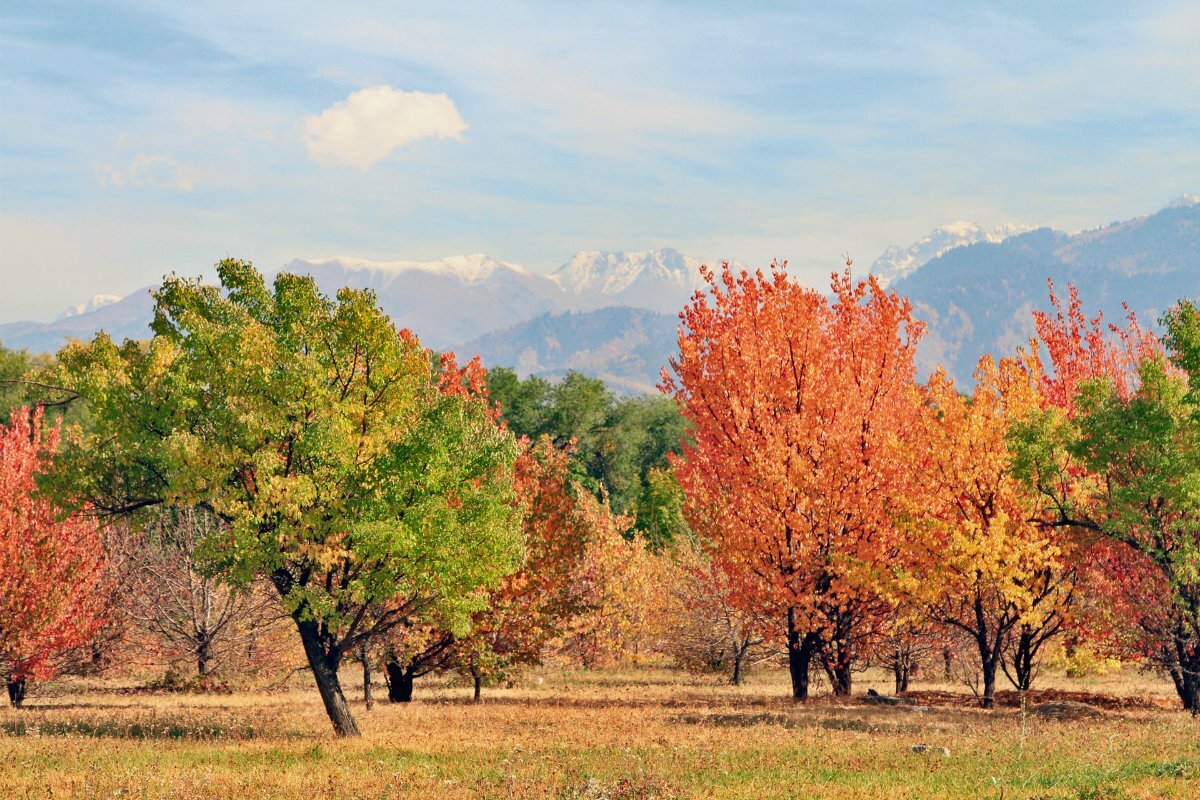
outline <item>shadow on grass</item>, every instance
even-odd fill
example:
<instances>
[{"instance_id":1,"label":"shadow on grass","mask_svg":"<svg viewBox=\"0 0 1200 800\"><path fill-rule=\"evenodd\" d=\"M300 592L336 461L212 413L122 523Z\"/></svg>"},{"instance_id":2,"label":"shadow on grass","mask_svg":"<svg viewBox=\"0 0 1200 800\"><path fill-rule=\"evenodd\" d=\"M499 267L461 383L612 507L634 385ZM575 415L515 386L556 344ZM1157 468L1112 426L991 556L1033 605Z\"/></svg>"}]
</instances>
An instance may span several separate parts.
<instances>
[{"instance_id":1,"label":"shadow on grass","mask_svg":"<svg viewBox=\"0 0 1200 800\"><path fill-rule=\"evenodd\" d=\"M16 720L0 722L0 733L10 736L69 736L91 738L104 738L154 740L243 740L257 738L254 727L236 727L208 724L165 722L135 722L127 723L106 721L98 722L70 721L61 722Z\"/></svg>"},{"instance_id":2,"label":"shadow on grass","mask_svg":"<svg viewBox=\"0 0 1200 800\"><path fill-rule=\"evenodd\" d=\"M814 728L844 731L900 733L920 733L928 726L880 719L867 719L851 717L811 716L796 716L768 713L747 714L743 713L710 713L706 714L686 714L673 717L671 721L677 724L740 728L762 725L778 726L787 729Z\"/></svg>"}]
</instances>

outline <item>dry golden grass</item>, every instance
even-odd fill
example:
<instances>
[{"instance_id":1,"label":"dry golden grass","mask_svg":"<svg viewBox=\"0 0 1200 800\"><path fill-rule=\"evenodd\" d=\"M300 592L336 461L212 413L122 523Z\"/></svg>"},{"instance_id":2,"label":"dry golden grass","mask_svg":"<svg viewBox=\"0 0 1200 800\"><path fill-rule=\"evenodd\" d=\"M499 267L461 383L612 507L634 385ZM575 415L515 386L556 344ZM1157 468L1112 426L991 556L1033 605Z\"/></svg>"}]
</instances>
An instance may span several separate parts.
<instances>
[{"instance_id":1,"label":"dry golden grass","mask_svg":"<svg viewBox=\"0 0 1200 800\"><path fill-rule=\"evenodd\" d=\"M1060 722L1024 716L1012 708L985 713L962 704L914 711L821 700L802 707L785 700L785 675L763 672L739 689L662 670L589 673L544 672L544 683L486 692L483 705L469 704L469 688L441 684L418 686L418 700L406 706L355 707L364 736L351 742L333 739L314 691L218 696L150 695L96 685L64 684L30 698L28 709L0 711L0 798L576 798L580 800L693 797L736 798L1200 798L1200 724L1166 704L1130 703L1091 722ZM1169 700L1166 688L1144 677L1114 676L1084 684L1060 679L1044 681L1056 689L1103 691L1114 696L1155 695ZM866 681L856 691L872 686L886 692L887 683ZM913 753L916 744L930 745L927 753Z\"/></svg>"}]
</instances>

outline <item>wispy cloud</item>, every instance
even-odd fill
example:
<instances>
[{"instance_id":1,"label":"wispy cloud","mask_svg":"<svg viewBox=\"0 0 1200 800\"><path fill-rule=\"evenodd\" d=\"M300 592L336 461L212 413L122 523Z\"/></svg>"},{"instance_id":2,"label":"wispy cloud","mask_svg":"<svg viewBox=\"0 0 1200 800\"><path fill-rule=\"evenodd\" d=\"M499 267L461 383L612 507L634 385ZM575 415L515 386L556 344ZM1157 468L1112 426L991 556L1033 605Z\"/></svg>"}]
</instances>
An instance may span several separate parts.
<instances>
[{"instance_id":1,"label":"wispy cloud","mask_svg":"<svg viewBox=\"0 0 1200 800\"><path fill-rule=\"evenodd\" d=\"M95 173L101 188L146 187L160 189L172 189L187 192L194 190L203 172L200 168L182 163L169 155L145 153L138 153L124 163L105 163L96 165Z\"/></svg>"},{"instance_id":2,"label":"wispy cloud","mask_svg":"<svg viewBox=\"0 0 1200 800\"><path fill-rule=\"evenodd\" d=\"M461 139L468 126L459 113L453 101L445 94L431 94L418 91L406 92L387 86L376 86L358 90L319 114L304 119L302 137L310 157L324 165L350 166L365 170L406 145L426 138Z\"/></svg>"}]
</instances>

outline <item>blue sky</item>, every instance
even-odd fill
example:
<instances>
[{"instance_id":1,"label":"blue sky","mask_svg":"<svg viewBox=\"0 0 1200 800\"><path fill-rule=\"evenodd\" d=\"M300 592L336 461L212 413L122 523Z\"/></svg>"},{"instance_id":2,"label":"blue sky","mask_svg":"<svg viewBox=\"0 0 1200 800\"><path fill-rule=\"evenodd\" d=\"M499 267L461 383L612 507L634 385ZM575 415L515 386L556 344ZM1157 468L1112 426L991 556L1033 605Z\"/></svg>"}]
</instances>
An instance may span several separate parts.
<instances>
[{"instance_id":1,"label":"blue sky","mask_svg":"<svg viewBox=\"0 0 1200 800\"><path fill-rule=\"evenodd\" d=\"M0 254L6 290L0 297L0 321L47 318L95 293L126 293L170 273L200 274L225 255L249 258L268 270L293 259L348 255L377 259L424 259L478 251L548 272L580 249L640 249L669 246L700 257L760 264L786 257L802 280L819 285L845 250L865 265L889 244L907 244L946 221L1045 224L1072 231L1151 212L1182 192L1200 192L1200 6L1194 2L916 3L492 2L478 3L104 3L6 0L0 11Z\"/></svg>"}]
</instances>

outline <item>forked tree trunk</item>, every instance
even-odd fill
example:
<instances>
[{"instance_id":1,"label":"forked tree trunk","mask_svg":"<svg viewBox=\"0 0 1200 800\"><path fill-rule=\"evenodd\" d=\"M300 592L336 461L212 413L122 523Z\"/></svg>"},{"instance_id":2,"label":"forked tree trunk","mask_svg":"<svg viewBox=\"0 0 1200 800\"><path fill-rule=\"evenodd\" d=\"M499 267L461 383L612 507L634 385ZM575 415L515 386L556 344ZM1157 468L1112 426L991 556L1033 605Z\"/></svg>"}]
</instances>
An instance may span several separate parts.
<instances>
[{"instance_id":1,"label":"forked tree trunk","mask_svg":"<svg viewBox=\"0 0 1200 800\"><path fill-rule=\"evenodd\" d=\"M327 649L323 642L319 626L312 620L297 620L297 625L304 647L307 659L328 716L338 737L358 737L360 733L353 717L339 681L338 673L341 657L340 652Z\"/></svg>"},{"instance_id":2,"label":"forked tree trunk","mask_svg":"<svg viewBox=\"0 0 1200 800\"><path fill-rule=\"evenodd\" d=\"M212 658L211 647L211 642L205 632L198 632L196 638L196 655L198 676L202 679L208 676L211 670L210 666Z\"/></svg>"},{"instance_id":3,"label":"forked tree trunk","mask_svg":"<svg viewBox=\"0 0 1200 800\"><path fill-rule=\"evenodd\" d=\"M1018 637L1017 645L1012 657L1013 681L1014 687L1019 691L1027 691L1031 688L1034 672L1034 663L1036 652L1034 645L1034 635L1031 631L1022 630Z\"/></svg>"},{"instance_id":4,"label":"forked tree trunk","mask_svg":"<svg viewBox=\"0 0 1200 800\"><path fill-rule=\"evenodd\" d=\"M897 647L894 652L891 666L894 674L895 694L899 694L908 691L910 678L912 667L912 658L910 653L905 652L903 648Z\"/></svg>"},{"instance_id":5,"label":"forked tree trunk","mask_svg":"<svg viewBox=\"0 0 1200 800\"><path fill-rule=\"evenodd\" d=\"M10 676L6 682L8 694L11 706L15 708L21 708L25 698L28 686L26 677L20 677L18 678Z\"/></svg>"},{"instance_id":6,"label":"forked tree trunk","mask_svg":"<svg viewBox=\"0 0 1200 800\"><path fill-rule=\"evenodd\" d=\"M813 632L801 633L798 627L798 615L795 606L788 609L787 626L788 662L791 680L793 700L807 701L809 693L809 675L812 657L816 651L819 640Z\"/></svg>"},{"instance_id":7,"label":"forked tree trunk","mask_svg":"<svg viewBox=\"0 0 1200 800\"><path fill-rule=\"evenodd\" d=\"M834 695L843 697L851 695L852 687L852 671L848 656L843 649L834 644L835 651L832 659L832 663L828 665L826 671L829 678Z\"/></svg>"},{"instance_id":8,"label":"forked tree trunk","mask_svg":"<svg viewBox=\"0 0 1200 800\"><path fill-rule=\"evenodd\" d=\"M413 687L415 676L397 661L390 659L384 664L388 679L388 698L390 702L411 702L413 694Z\"/></svg>"}]
</instances>

